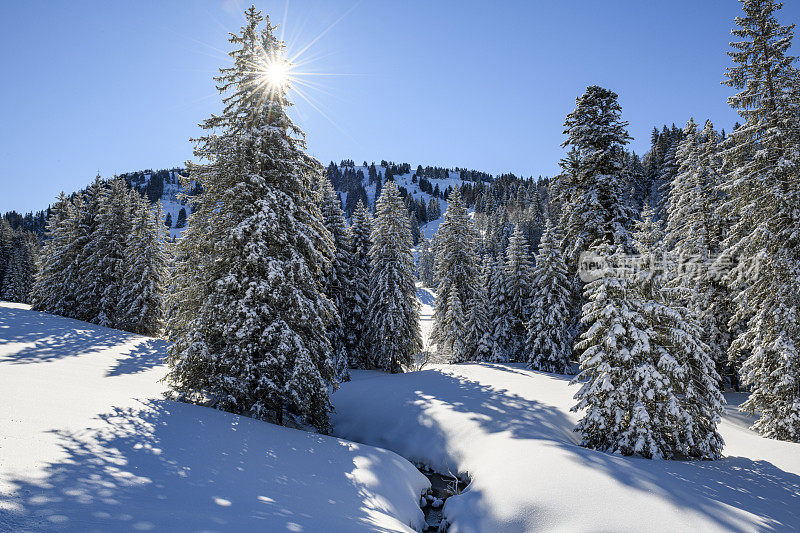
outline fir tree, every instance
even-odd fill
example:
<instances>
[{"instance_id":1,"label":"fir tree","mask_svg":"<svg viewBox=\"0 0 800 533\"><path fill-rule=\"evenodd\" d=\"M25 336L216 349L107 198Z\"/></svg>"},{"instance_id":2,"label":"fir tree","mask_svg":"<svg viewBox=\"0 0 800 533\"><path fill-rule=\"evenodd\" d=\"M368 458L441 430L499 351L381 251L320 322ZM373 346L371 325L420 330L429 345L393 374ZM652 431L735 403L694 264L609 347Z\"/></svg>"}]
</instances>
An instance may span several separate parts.
<instances>
[{"instance_id":1,"label":"fir tree","mask_svg":"<svg viewBox=\"0 0 800 533\"><path fill-rule=\"evenodd\" d=\"M463 360L483 361L491 359L491 348L487 302L487 293L486 288L488 283L489 270L485 265L480 279L476 286L472 299L469 303L469 312L464 326L465 334ZM453 362L463 362L457 360Z\"/></svg>"},{"instance_id":2,"label":"fir tree","mask_svg":"<svg viewBox=\"0 0 800 533\"><path fill-rule=\"evenodd\" d=\"M487 360L494 362L509 362L513 341L513 326L511 310L512 304L509 300L506 290L504 266L504 262L501 257L492 262L491 271L489 275L488 293L489 305L489 314L491 318L490 329L491 355Z\"/></svg>"},{"instance_id":3,"label":"fir tree","mask_svg":"<svg viewBox=\"0 0 800 533\"><path fill-rule=\"evenodd\" d=\"M509 341L507 347L507 355L510 361L525 361L525 346L527 335L526 324L530 318L533 289L532 267L527 243L520 227L516 226L509 240L506 263L504 270L503 284L508 310L508 320L510 328Z\"/></svg>"},{"instance_id":4,"label":"fir tree","mask_svg":"<svg viewBox=\"0 0 800 533\"><path fill-rule=\"evenodd\" d=\"M369 303L370 262L369 255L371 227L372 223L371 216L364 204L360 199L353 214L351 227L352 245L352 257L350 263L350 269L351 291L349 297L351 307L347 316L346 328L351 364L358 368L369 368L369 344L367 310Z\"/></svg>"},{"instance_id":5,"label":"fir tree","mask_svg":"<svg viewBox=\"0 0 800 533\"><path fill-rule=\"evenodd\" d=\"M548 220L542 238L532 274L533 282L533 297L530 318L527 324L528 334L526 344L527 360L530 367L544 372L570 373L573 337L571 333L572 315L572 287L565 261L560 249L560 244L563 238L559 228Z\"/></svg>"},{"instance_id":6,"label":"fir tree","mask_svg":"<svg viewBox=\"0 0 800 533\"><path fill-rule=\"evenodd\" d=\"M625 455L638 455L649 458L673 457L679 424L685 417L674 385L685 378L685 369L663 347L651 342L657 333L648 319L647 306L640 287L628 272L621 268L623 250L604 243L594 251L609 263L600 277L586 285L587 301L583 309L583 321L586 328L575 348L580 352L581 372L572 383L583 382L575 398L579 401L572 411L586 411L574 430L580 432L583 446Z\"/></svg>"},{"instance_id":7,"label":"fir tree","mask_svg":"<svg viewBox=\"0 0 800 533\"><path fill-rule=\"evenodd\" d=\"M731 345L731 355L750 353L742 368L742 381L752 388L752 393L741 409L761 416L753 427L764 436L783 440L800 441L800 276L800 218L796 215L800 201L800 155L797 148L800 137L796 59L788 53L795 25L781 26L774 15L782 4L769 0L743 0L744 15L736 19L737 28L732 33L741 40L730 44L733 49L729 54L736 65L726 72L727 84L740 92L729 98L729 103L746 121L729 136L724 155L730 172L725 188L729 199L727 207L736 221L725 243L728 257L738 257L742 265L751 265L733 272L731 278L733 288L738 289L736 318L746 322L746 328Z\"/></svg>"},{"instance_id":8,"label":"fir tree","mask_svg":"<svg viewBox=\"0 0 800 533\"><path fill-rule=\"evenodd\" d=\"M35 234L18 228L13 234L11 240L11 253L5 268L0 297L4 300L21 303L30 303L30 299L37 268L38 242Z\"/></svg>"},{"instance_id":9,"label":"fir tree","mask_svg":"<svg viewBox=\"0 0 800 533\"><path fill-rule=\"evenodd\" d=\"M333 244L314 199L314 187L322 165L304 153L305 144L301 130L288 118L286 87L263 82L262 72L276 64L284 65L283 44L274 35L274 27L253 6L246 11L246 23L239 33L231 35L233 66L221 69L217 80L225 108L202 124L209 133L197 141L195 156L208 162L204 164L189 163L189 176L201 186L201 197L187 199L194 208L184 237L178 241L175 286L170 295L168 334L173 343L168 354L170 384L183 399L207 398L214 407L284 424L290 414L324 431L329 428L329 392L335 382L332 350L326 331L337 310L322 291L320 276L333 259Z\"/></svg>"},{"instance_id":10,"label":"fir tree","mask_svg":"<svg viewBox=\"0 0 800 533\"><path fill-rule=\"evenodd\" d=\"M344 324L350 324L353 320L347 316L353 306L350 298L352 293L351 270L352 251L349 231L347 227L339 196L326 176L321 176L319 180L318 200L324 224L333 239L334 251L333 261L324 273L323 290L336 307L337 314L328 326L328 333L333 351L336 377L340 382L349 380L349 370L348 353L351 348L348 344Z\"/></svg>"},{"instance_id":11,"label":"fir tree","mask_svg":"<svg viewBox=\"0 0 800 533\"><path fill-rule=\"evenodd\" d=\"M677 152L678 170L671 184L667 207L666 241L681 267L672 283L691 289L704 332L704 341L711 351L718 373L722 371L727 361L727 352L730 342L727 326L728 319L727 304L728 294L721 282L710 268L713 259L720 251L721 231L715 208L716 192L719 181L718 157L716 148L718 136L711 123L707 122L702 134L698 133L696 124L691 118L685 129Z\"/></svg>"},{"instance_id":12,"label":"fir tree","mask_svg":"<svg viewBox=\"0 0 800 533\"><path fill-rule=\"evenodd\" d=\"M478 237L471 220L462 201L459 189L455 189L450 197L444 219L437 233L439 241L439 252L436 257L436 268L438 281L437 293L440 297L436 301L433 319L433 326L431 336L439 351L450 356L454 360L464 360L465 353L455 351L457 345L463 349L464 345L463 328L466 317L457 315L450 310L450 306L457 300L457 305L460 311L469 310L468 306L474 295L474 291L478 281L478 267L475 249Z\"/></svg>"},{"instance_id":13,"label":"fir tree","mask_svg":"<svg viewBox=\"0 0 800 533\"><path fill-rule=\"evenodd\" d=\"M87 287L91 294L95 307L87 308L89 321L108 327L115 328L121 324L122 315L119 303L122 297L124 278L126 267L126 251L127 241L131 232L132 197L123 179L115 177L108 185L100 189L96 199L97 212L95 216L95 228L91 235L91 252L87 259L92 266L92 284Z\"/></svg>"},{"instance_id":14,"label":"fir tree","mask_svg":"<svg viewBox=\"0 0 800 533\"><path fill-rule=\"evenodd\" d=\"M36 277L32 293L32 309L62 315L68 314L64 304L64 291L66 284L66 274L75 258L74 254L68 254L69 246L72 240L76 237L74 226L77 222L73 205L69 198L62 192L53 206L50 216L47 221L45 239L43 243L41 267Z\"/></svg>"},{"instance_id":15,"label":"fir tree","mask_svg":"<svg viewBox=\"0 0 800 533\"><path fill-rule=\"evenodd\" d=\"M620 119L621 109L615 92L596 86L590 86L576 101L576 109L566 117L564 134L569 136L562 146L570 148L571 157L562 163L571 179L569 185L572 190L564 192L568 200L561 205L565 242L569 243L568 258L574 265L581 253L602 243L628 245L629 238L628 229L635 216L629 204L628 192L625 185L629 182L624 164L624 147L630 139L627 130L627 123Z\"/></svg>"},{"instance_id":16,"label":"fir tree","mask_svg":"<svg viewBox=\"0 0 800 533\"><path fill-rule=\"evenodd\" d=\"M678 396L679 405L671 410L672 434L664 451L666 457L685 456L706 459L720 458L724 441L715 429L720 421L724 400L716 385L719 380L713 355L705 341L707 334L702 321L702 307L698 305L698 291L686 285L672 285L668 273L663 271L664 234L654 215L654 210L646 206L634 234L634 244L640 256L641 264L635 279L636 288L644 302L643 314L650 328L649 343L658 359L656 365L661 379L655 382L661 389L670 391L670 397ZM673 361L678 365L673 368Z\"/></svg>"},{"instance_id":17,"label":"fir tree","mask_svg":"<svg viewBox=\"0 0 800 533\"><path fill-rule=\"evenodd\" d=\"M396 373L409 366L415 354L422 349L418 304L413 274L412 240L404 205L396 185L392 180L385 184L380 199L376 202L369 256L371 264L370 285L370 299L368 311L368 322L370 329L371 358L373 367Z\"/></svg>"},{"instance_id":18,"label":"fir tree","mask_svg":"<svg viewBox=\"0 0 800 533\"><path fill-rule=\"evenodd\" d=\"M130 234L125 245L125 263L123 277L123 284L119 306L121 310L118 327L127 331L148 335L158 335L162 328L164 287L169 260L165 248L166 230L160 223L162 212L160 201L153 210L146 199L134 193L133 217Z\"/></svg>"}]
</instances>

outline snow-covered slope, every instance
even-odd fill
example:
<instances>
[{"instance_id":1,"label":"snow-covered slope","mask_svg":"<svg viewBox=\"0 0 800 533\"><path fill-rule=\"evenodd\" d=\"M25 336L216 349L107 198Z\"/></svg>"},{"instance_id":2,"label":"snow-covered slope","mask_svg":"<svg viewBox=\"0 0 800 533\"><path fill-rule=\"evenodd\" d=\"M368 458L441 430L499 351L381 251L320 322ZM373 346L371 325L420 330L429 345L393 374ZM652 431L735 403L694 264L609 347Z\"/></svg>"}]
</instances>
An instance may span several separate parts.
<instances>
[{"instance_id":1,"label":"snow-covered slope","mask_svg":"<svg viewBox=\"0 0 800 533\"><path fill-rule=\"evenodd\" d=\"M658 461L609 455L580 447L572 430L579 416L570 412L576 387L568 385L568 377L535 372L518 365L465 364L441 366L415 373L380 376L345 384L334 395L334 432L339 436L391 449L407 458L432 466L441 472L468 473L472 480L466 492L446 500L444 512L453 532L540 531L742 531L791 530L800 526L800 444L763 439L746 428L751 421L730 407L719 429L726 441L725 460L700 462ZM730 399L739 403L740 395Z\"/></svg>"},{"instance_id":2,"label":"snow-covered slope","mask_svg":"<svg viewBox=\"0 0 800 533\"><path fill-rule=\"evenodd\" d=\"M0 303L0 531L37 531L46 530L89 531L410 531L409 525L420 528L425 520L418 506L419 495L430 483L409 462L389 451L329 437L281 427L209 409L162 399L165 342L28 310L24 305Z\"/></svg>"},{"instance_id":3,"label":"snow-covered slope","mask_svg":"<svg viewBox=\"0 0 800 533\"><path fill-rule=\"evenodd\" d=\"M181 208L186 208L188 215L190 210L178 200L177 196L182 190L178 176L178 172L184 172L180 169L174 169L169 171L158 171L162 173L168 173L168 178L164 179L163 191L160 198L165 217L170 213L173 225L169 231L171 237L180 237L186 228L175 228ZM408 173L395 175L392 179L401 187L405 188L414 199L429 202L434 196L421 190L418 180L415 184L413 179L414 171ZM459 171L448 170L445 177L437 178L428 178L433 188L437 186L442 193L449 187L456 187L463 183ZM355 172L361 171L365 177L361 183L367 194L368 206L373 206L375 199L376 183L369 183L369 168L364 166L348 167ZM142 190L147 187L152 175L152 171L126 173L122 176L138 180L134 183ZM429 239L435 234L442 219L441 217L421 226L425 235ZM387 167L376 165L376 171L382 176L386 175ZM440 198L441 212L446 212L447 202ZM344 204L347 198L347 192L343 190L338 190ZM340 170L346 169L340 166Z\"/></svg>"}]
</instances>

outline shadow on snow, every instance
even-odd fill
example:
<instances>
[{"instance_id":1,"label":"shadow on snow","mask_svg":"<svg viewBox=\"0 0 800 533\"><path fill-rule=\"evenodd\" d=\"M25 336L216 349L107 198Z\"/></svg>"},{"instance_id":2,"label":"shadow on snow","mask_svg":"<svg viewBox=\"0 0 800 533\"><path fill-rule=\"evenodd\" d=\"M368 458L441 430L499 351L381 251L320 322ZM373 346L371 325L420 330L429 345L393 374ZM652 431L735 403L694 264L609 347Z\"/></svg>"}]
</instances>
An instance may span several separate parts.
<instances>
[{"instance_id":1,"label":"shadow on snow","mask_svg":"<svg viewBox=\"0 0 800 533\"><path fill-rule=\"evenodd\" d=\"M353 489L353 481L348 474L355 469L355 459L369 463L397 461L396 472L404 472L405 462L399 457L374 456L377 451L340 441L331 447L331 437L293 430L197 406L162 400L145 401L139 409L117 409L99 417L107 424L103 430L75 432L55 431L66 458L45 467L45 479L11 481L15 488L11 501L18 503L15 510L0 510L0 529L71 530L132 530L199 531L263 530L318 531L323 522L326 531L390 531L361 511L368 495ZM402 476L379 483L409 483Z\"/></svg>"},{"instance_id":2,"label":"shadow on snow","mask_svg":"<svg viewBox=\"0 0 800 533\"><path fill-rule=\"evenodd\" d=\"M514 439L533 439L546 440L568 452L574 460L594 470L600 470L629 487L656 495L687 510L695 511L734 531L751 530L753 523L744 526L741 518L732 514L729 506L751 513L761 519L760 527L780 529L793 527L800 523L800 476L782 470L766 460L754 460L744 457L729 457L716 461L683 461L651 460L609 454L581 447L574 431L574 422L561 409L443 371L431 369L407 375L409 387L404 407L414 411L421 425L430 429L433 449L447 449L447 437L427 411L434 404L444 404L453 411L465 413L487 433L509 432ZM490 368L529 376L532 371L514 365L481 364ZM569 381L571 376L535 372L550 379ZM447 466L455 472L458 457L452 457L453 463ZM376 380L374 386L380 388L382 380ZM405 375L397 375L392 379L403 379ZM384 442L385 446L391 448L391 442ZM424 458L412 458L424 462Z\"/></svg>"},{"instance_id":3,"label":"shadow on snow","mask_svg":"<svg viewBox=\"0 0 800 533\"><path fill-rule=\"evenodd\" d=\"M81 321L29 310L0 306L0 351L5 347L5 355L0 356L0 362L15 364L30 364L54 361L69 357L99 353L119 345L136 343L122 355L108 372L109 376L138 373L162 364L167 345L167 341L142 336L96 325Z\"/></svg>"}]
</instances>

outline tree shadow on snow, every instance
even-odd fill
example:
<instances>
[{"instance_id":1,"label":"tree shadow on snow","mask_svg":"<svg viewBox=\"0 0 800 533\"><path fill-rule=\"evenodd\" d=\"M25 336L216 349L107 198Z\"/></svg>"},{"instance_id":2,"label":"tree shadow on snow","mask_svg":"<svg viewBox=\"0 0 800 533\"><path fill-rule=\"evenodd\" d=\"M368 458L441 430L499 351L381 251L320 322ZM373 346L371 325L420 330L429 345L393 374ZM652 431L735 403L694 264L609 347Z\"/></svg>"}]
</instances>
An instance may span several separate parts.
<instances>
[{"instance_id":1,"label":"tree shadow on snow","mask_svg":"<svg viewBox=\"0 0 800 533\"><path fill-rule=\"evenodd\" d=\"M0 363L23 364L41 363L59 360L68 357L99 353L119 345L140 341L129 349L108 372L109 376L138 373L162 364L167 345L166 341L142 336L96 325L81 321L25 309L0 307L0 350L6 353L0 357Z\"/></svg>"},{"instance_id":2,"label":"tree shadow on snow","mask_svg":"<svg viewBox=\"0 0 800 533\"><path fill-rule=\"evenodd\" d=\"M357 512L367 495L356 491L349 473L355 469L355 458L368 464L388 459L372 456L383 451L346 443L332 447L328 437L289 429L197 406L162 400L143 401L141 409L116 409L100 417L105 423L102 429L73 432L55 431L65 458L44 467L44 479L12 479L11 509L0 509L0 529L23 530L115 531L119 530L208 531L258 530L271 531L395 531L382 526L380 518ZM401 477L386 482L409 483ZM318 453L324 443L324 453Z\"/></svg>"},{"instance_id":3,"label":"tree shadow on snow","mask_svg":"<svg viewBox=\"0 0 800 533\"><path fill-rule=\"evenodd\" d=\"M165 363L163 362L167 352L168 342L162 339L148 338L140 343L124 354L122 358L118 359L112 368L108 371L107 376L113 376L140 373Z\"/></svg>"},{"instance_id":4,"label":"tree shadow on snow","mask_svg":"<svg viewBox=\"0 0 800 533\"><path fill-rule=\"evenodd\" d=\"M435 449L447 449L447 438L427 411L433 404L443 403L452 410L470 414L470 420L479 423L482 430L489 433L509 432L513 438L547 440L570 453L574 460L592 469L601 470L626 486L658 496L687 510L695 511L734 531L748 531L754 528L753 519L740 517L731 512L731 507L756 515L758 528L786 529L800 524L800 476L784 471L766 460L754 460L744 457L729 457L716 461L683 461L651 460L613 455L578 446L579 438L573 431L574 423L561 409L522 397L504 389L499 389L470 380L462 376L436 370L418 372L413 380L413 400L407 403L409 408L418 410L417 416L422 425L431 429ZM497 370L522 374L534 372L514 365L485 365ZM554 379L569 380L569 376L542 374Z\"/></svg>"}]
</instances>

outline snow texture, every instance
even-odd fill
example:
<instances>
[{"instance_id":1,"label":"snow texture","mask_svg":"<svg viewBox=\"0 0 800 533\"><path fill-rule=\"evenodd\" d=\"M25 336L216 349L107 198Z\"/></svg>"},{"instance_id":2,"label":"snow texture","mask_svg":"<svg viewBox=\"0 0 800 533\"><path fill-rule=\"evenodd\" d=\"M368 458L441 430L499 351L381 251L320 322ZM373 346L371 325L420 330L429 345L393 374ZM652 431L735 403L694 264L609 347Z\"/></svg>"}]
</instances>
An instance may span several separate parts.
<instances>
[{"instance_id":1,"label":"snow texture","mask_svg":"<svg viewBox=\"0 0 800 533\"><path fill-rule=\"evenodd\" d=\"M203 407L163 400L165 342L29 310L24 304L0 304L0 531L126 531L130 530L193 531L409 531L422 528L425 520L418 505L420 494L430 486L428 480L406 460L389 451L316 434L290 429Z\"/></svg>"},{"instance_id":2,"label":"snow texture","mask_svg":"<svg viewBox=\"0 0 800 533\"><path fill-rule=\"evenodd\" d=\"M570 413L576 388L566 376L536 372L514 364L468 364L439 366L419 372L354 380L333 394L335 435L391 449L411 460L430 465L439 472L467 473L472 479L466 491L445 501L444 514L452 533L498 531L745 531L790 529L800 523L800 445L761 438L747 428L753 421L735 410L746 395L732 395L719 429L725 440L725 459L714 461L663 461L613 455L579 447L573 429L579 414Z\"/></svg>"}]
</instances>

